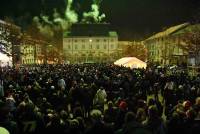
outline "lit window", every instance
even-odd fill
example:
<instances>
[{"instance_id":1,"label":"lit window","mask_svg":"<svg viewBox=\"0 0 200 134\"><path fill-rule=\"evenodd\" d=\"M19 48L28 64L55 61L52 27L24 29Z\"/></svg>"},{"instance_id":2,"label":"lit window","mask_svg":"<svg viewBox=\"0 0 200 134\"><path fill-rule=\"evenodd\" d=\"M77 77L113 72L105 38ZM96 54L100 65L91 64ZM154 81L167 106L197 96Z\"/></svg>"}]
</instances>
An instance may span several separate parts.
<instances>
[{"instance_id":1,"label":"lit window","mask_svg":"<svg viewBox=\"0 0 200 134\"><path fill-rule=\"evenodd\" d=\"M92 45L90 43L90 49L92 49Z\"/></svg>"},{"instance_id":2,"label":"lit window","mask_svg":"<svg viewBox=\"0 0 200 134\"><path fill-rule=\"evenodd\" d=\"M82 49L85 49L85 44L82 44Z\"/></svg>"},{"instance_id":3,"label":"lit window","mask_svg":"<svg viewBox=\"0 0 200 134\"><path fill-rule=\"evenodd\" d=\"M114 46L113 45L112 43L111 46L112 50Z\"/></svg>"},{"instance_id":4,"label":"lit window","mask_svg":"<svg viewBox=\"0 0 200 134\"><path fill-rule=\"evenodd\" d=\"M108 48L107 47L105 43L104 45L104 49Z\"/></svg>"},{"instance_id":5,"label":"lit window","mask_svg":"<svg viewBox=\"0 0 200 134\"><path fill-rule=\"evenodd\" d=\"M97 44L96 47L96 49L99 49L99 44Z\"/></svg>"},{"instance_id":6,"label":"lit window","mask_svg":"<svg viewBox=\"0 0 200 134\"><path fill-rule=\"evenodd\" d=\"M78 49L77 45L75 43L75 49Z\"/></svg>"}]
</instances>

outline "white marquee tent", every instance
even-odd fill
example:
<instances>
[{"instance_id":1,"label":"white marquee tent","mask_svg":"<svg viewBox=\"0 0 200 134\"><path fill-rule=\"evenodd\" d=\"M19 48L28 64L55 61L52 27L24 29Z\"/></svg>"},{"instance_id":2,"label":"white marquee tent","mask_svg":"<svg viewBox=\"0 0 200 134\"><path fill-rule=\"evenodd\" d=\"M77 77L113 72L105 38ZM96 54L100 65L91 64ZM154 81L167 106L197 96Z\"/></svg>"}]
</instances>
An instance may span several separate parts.
<instances>
[{"instance_id":1,"label":"white marquee tent","mask_svg":"<svg viewBox=\"0 0 200 134\"><path fill-rule=\"evenodd\" d=\"M12 64L12 58L7 56L7 55L0 52L0 66L7 66L7 65L11 66Z\"/></svg>"},{"instance_id":2,"label":"white marquee tent","mask_svg":"<svg viewBox=\"0 0 200 134\"><path fill-rule=\"evenodd\" d=\"M122 58L118 60L115 62L113 63L116 65L127 67L134 68L146 68L147 64L144 62L140 60L135 57L125 57L123 58Z\"/></svg>"}]
</instances>

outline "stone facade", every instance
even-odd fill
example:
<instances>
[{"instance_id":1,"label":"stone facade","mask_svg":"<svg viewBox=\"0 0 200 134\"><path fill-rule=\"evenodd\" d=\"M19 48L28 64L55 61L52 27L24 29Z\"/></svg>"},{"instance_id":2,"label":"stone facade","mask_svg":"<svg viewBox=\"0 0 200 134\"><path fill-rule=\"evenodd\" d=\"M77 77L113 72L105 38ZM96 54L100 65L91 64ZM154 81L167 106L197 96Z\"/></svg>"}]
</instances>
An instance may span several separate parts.
<instances>
[{"instance_id":1,"label":"stone facade","mask_svg":"<svg viewBox=\"0 0 200 134\"><path fill-rule=\"evenodd\" d=\"M65 61L67 62L74 63L94 63L111 62L115 61L118 57L118 36L116 32L110 31L104 31L102 34L98 29L96 32L88 33L89 30L95 30L94 28L99 28L99 25L95 25L92 29L89 27L88 29L89 23L88 25L83 31L83 33L71 34L66 35L63 40L63 53L65 57ZM80 26L81 30L82 26Z\"/></svg>"}]
</instances>

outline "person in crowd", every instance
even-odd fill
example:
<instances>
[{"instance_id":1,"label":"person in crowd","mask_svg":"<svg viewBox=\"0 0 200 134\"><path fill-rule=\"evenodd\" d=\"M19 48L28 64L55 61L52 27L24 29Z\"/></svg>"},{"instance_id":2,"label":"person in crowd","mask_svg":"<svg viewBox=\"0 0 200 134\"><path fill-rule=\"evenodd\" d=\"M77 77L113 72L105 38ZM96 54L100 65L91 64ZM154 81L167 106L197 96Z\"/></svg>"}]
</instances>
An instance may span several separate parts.
<instances>
[{"instance_id":1,"label":"person in crowd","mask_svg":"<svg viewBox=\"0 0 200 134\"><path fill-rule=\"evenodd\" d=\"M125 122L122 128L116 131L115 134L152 134L145 128L144 127L141 123L137 122L136 117L136 115L132 112L127 112L125 116L124 122Z\"/></svg>"},{"instance_id":2,"label":"person in crowd","mask_svg":"<svg viewBox=\"0 0 200 134\"><path fill-rule=\"evenodd\" d=\"M87 128L85 134L114 134L114 132L111 127L110 127L104 123L102 119L103 119L102 117L102 113L101 111L97 109L93 109L90 114L92 120L92 124L91 127Z\"/></svg>"},{"instance_id":3,"label":"person in crowd","mask_svg":"<svg viewBox=\"0 0 200 134\"><path fill-rule=\"evenodd\" d=\"M151 105L148 109L148 118L143 123L147 130L148 130L153 134L166 134L167 132L165 124L162 119L159 115L157 107L154 104L152 107Z\"/></svg>"},{"instance_id":4,"label":"person in crowd","mask_svg":"<svg viewBox=\"0 0 200 134\"><path fill-rule=\"evenodd\" d=\"M110 64L71 64L66 65L38 65L15 69L16 68L3 68L0 74L0 126L8 130L10 134L29 134L48 133L75 134L116 133L150 133L154 134L193 133L195 134L199 132L200 110L200 87L199 85L200 79L199 75L191 77L185 72L174 69L170 71L169 67L159 67L153 66L146 69L133 69L117 66Z\"/></svg>"},{"instance_id":5,"label":"person in crowd","mask_svg":"<svg viewBox=\"0 0 200 134\"><path fill-rule=\"evenodd\" d=\"M19 131L19 129L16 121L12 120L10 117L10 113L11 109L10 108L7 104L5 100L4 101L0 100L0 126L6 129L7 131L8 129L9 134L20 134Z\"/></svg>"},{"instance_id":6,"label":"person in crowd","mask_svg":"<svg viewBox=\"0 0 200 134\"><path fill-rule=\"evenodd\" d=\"M102 87L98 89L94 98L93 103L93 104L98 106L101 107L102 112L104 109L104 105L106 101L107 97L107 94L104 88L103 89Z\"/></svg>"}]
</instances>

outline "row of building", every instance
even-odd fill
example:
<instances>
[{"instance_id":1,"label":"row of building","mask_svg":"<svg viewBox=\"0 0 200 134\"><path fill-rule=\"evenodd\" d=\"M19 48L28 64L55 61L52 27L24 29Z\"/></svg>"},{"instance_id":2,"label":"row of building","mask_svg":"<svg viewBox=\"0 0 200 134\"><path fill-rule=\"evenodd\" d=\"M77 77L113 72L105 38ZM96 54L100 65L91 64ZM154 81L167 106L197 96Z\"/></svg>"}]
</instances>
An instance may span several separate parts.
<instances>
[{"instance_id":1,"label":"row of building","mask_svg":"<svg viewBox=\"0 0 200 134\"><path fill-rule=\"evenodd\" d=\"M71 31L64 35L63 44L63 51L67 61L68 60L73 63L92 62L112 62L122 57L127 56L134 56L140 58L144 58L141 60L151 63L156 63L161 65L178 64L178 65L183 64L191 66L200 65L200 59L199 46L198 37L196 43L190 44L188 37L195 32L200 33L200 24L183 23L166 29L140 42L130 41L119 41L118 36L116 31L110 31L109 24L77 24L73 25Z\"/></svg>"},{"instance_id":2,"label":"row of building","mask_svg":"<svg viewBox=\"0 0 200 134\"><path fill-rule=\"evenodd\" d=\"M110 24L105 23L101 23L99 24L75 24L71 26L70 32L66 32L64 35L63 42L63 53L67 62L74 63L112 63L120 58L133 56L141 58L142 56L142 60L146 60L144 56L146 53L143 42L127 41L119 41L117 32L112 30L110 30Z\"/></svg>"},{"instance_id":3,"label":"row of building","mask_svg":"<svg viewBox=\"0 0 200 134\"><path fill-rule=\"evenodd\" d=\"M148 51L148 57L147 55L148 62L155 63L157 63L161 65L176 64L186 64L190 66L200 65L200 59L199 44L200 39L196 38L192 39L190 36L191 34L196 35L193 33L199 34L200 32L200 24L196 24L185 23L178 25L169 28L150 37L144 41L144 43ZM195 41L193 44L188 40L193 40Z\"/></svg>"},{"instance_id":4,"label":"row of building","mask_svg":"<svg viewBox=\"0 0 200 134\"><path fill-rule=\"evenodd\" d=\"M64 32L63 35L62 49L61 50L55 47L55 45L41 40L35 39L28 35L24 33L19 32L20 28L16 29L17 26L8 24L3 21L0 21L0 44L8 44L9 48L7 51L11 51L11 54L15 62L21 64L33 64L54 63L58 63L62 62L69 63L112 63L118 59L124 57L129 56L133 56L143 60L144 61L152 63L157 63L162 65L173 64L177 64L200 65L200 55L199 51L191 51L190 44L186 41L186 37L194 31L200 30L200 24L194 24L186 23L171 27L150 37L145 40L140 42L130 41L119 41L117 32L110 29L110 25L106 23L96 24L74 24L68 32ZM198 44L196 44L196 49L198 48ZM15 30L12 30L13 26Z\"/></svg>"},{"instance_id":5,"label":"row of building","mask_svg":"<svg viewBox=\"0 0 200 134\"><path fill-rule=\"evenodd\" d=\"M7 56L12 57L12 60L13 64L27 65L36 64L53 63L57 63L60 59L61 54L59 53L57 48L55 47L50 43L46 41L34 38L22 31L20 27L15 25L11 23L0 20L0 53L6 54Z\"/></svg>"}]
</instances>

